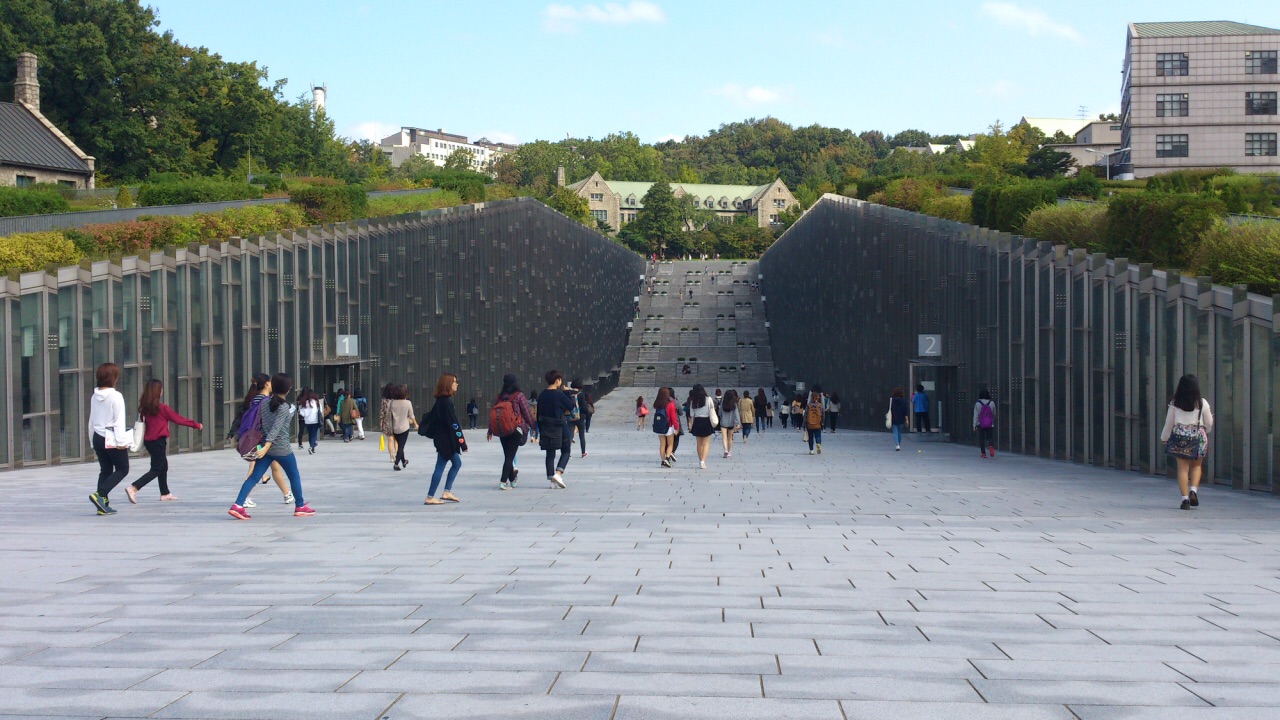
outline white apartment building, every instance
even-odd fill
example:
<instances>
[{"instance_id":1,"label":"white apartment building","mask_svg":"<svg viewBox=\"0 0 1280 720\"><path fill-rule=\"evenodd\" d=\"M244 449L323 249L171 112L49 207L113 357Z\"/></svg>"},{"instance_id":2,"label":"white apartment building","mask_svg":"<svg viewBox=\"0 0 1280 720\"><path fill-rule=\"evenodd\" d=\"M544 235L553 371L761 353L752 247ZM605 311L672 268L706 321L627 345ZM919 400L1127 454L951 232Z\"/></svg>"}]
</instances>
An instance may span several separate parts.
<instances>
[{"instance_id":1,"label":"white apartment building","mask_svg":"<svg viewBox=\"0 0 1280 720\"><path fill-rule=\"evenodd\" d=\"M1280 117L1277 113L1277 95L1280 91L1277 57L1280 52L1280 30L1227 21L1129 23L1122 83L1120 168L1138 179L1177 169L1208 169L1228 166L1240 172L1280 172L1276 138L1280 133Z\"/></svg>"},{"instance_id":2,"label":"white apartment building","mask_svg":"<svg viewBox=\"0 0 1280 720\"><path fill-rule=\"evenodd\" d=\"M438 166L443 167L451 154L460 149L470 154L472 169L478 172L488 172L491 162L515 150L516 146L504 143L496 143L483 138L473 143L465 136L445 132L441 129L431 130L403 126L400 131L381 140L379 144L383 152L390 160L393 167L399 167L405 160L414 155L420 155Z\"/></svg>"}]
</instances>

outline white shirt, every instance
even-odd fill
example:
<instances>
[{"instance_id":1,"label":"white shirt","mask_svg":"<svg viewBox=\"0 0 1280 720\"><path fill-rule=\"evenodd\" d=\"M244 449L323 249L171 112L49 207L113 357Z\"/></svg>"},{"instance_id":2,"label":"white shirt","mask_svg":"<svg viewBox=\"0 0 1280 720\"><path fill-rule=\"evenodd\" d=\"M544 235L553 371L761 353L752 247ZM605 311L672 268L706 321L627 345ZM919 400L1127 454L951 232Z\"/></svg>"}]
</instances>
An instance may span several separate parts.
<instances>
[{"instance_id":1,"label":"white shirt","mask_svg":"<svg viewBox=\"0 0 1280 720\"><path fill-rule=\"evenodd\" d=\"M1184 411L1171 404L1168 407L1165 423L1160 438L1161 442L1167 442L1175 424L1195 425L1200 424L1205 427L1206 432L1212 432L1214 421L1213 415L1208 401L1202 398L1200 411Z\"/></svg>"},{"instance_id":2,"label":"white shirt","mask_svg":"<svg viewBox=\"0 0 1280 720\"><path fill-rule=\"evenodd\" d=\"M95 434L100 435L107 439L109 445L115 440L114 433L122 433L126 430L125 405L122 394L113 388L96 388L91 399L88 423L88 434L91 441Z\"/></svg>"},{"instance_id":3,"label":"white shirt","mask_svg":"<svg viewBox=\"0 0 1280 720\"><path fill-rule=\"evenodd\" d=\"M299 414L302 421L306 424L318 424L320 421L321 409L319 401L313 399L304 404L299 407Z\"/></svg>"}]
</instances>

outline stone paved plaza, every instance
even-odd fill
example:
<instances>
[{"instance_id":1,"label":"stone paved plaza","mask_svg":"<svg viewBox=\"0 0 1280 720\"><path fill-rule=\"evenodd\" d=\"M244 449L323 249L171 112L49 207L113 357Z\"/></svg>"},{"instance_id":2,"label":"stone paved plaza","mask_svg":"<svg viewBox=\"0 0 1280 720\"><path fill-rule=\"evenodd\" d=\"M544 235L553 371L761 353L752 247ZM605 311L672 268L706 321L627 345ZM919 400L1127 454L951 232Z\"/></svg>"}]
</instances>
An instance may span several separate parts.
<instances>
[{"instance_id":1,"label":"stone paved plaza","mask_svg":"<svg viewBox=\"0 0 1280 720\"><path fill-rule=\"evenodd\" d=\"M273 485L259 487L253 520L239 523L225 515L245 467L230 451L175 456L170 481L181 502L160 504L153 484L132 507L121 489L113 494L116 517L97 517L87 500L97 468L84 464L0 474L7 503L0 534L0 718L310 718L348 720L439 718L639 718L1254 719L1280 714L1280 503L1270 497L1209 487L1198 510L1182 513L1171 481L1007 455L983 462L971 448L911 441L895 454L886 433L837 433L811 458L795 432L775 428L699 471L687 436L675 470L659 468L653 434L634 430L633 392L624 389L599 402L586 459L573 458L563 492L546 487L540 454L525 449L519 488L498 491L499 447L474 431L456 491L464 503L442 507L421 506L433 457L426 440L411 436L407 472L392 472L373 435L363 443L323 442L319 454L299 459L313 518L292 518Z\"/></svg>"}]
</instances>

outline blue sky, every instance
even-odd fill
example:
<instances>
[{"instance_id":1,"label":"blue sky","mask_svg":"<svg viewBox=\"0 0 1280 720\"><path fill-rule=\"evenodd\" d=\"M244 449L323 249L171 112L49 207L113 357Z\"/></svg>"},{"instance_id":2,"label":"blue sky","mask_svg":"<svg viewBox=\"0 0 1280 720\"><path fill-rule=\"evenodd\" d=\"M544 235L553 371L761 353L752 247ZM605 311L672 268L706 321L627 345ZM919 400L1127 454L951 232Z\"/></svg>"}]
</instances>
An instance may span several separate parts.
<instances>
[{"instance_id":1,"label":"blue sky","mask_svg":"<svg viewBox=\"0 0 1280 720\"><path fill-rule=\"evenodd\" d=\"M289 98L308 91L311 82L328 83L328 111L343 136L375 138L406 124L508 141L595 136L629 129L646 141L704 133L723 123L769 115L793 124L896 131L913 127L935 133L971 133L999 119L1009 125L1021 116L1076 117L1082 105L1092 114L1117 110L1126 22L1226 19L1280 28L1280 1L1260 0L1208 3L1187 0L1039 2L1020 0L885 1L625 0L618 2L472 0L447 2L396 0L145 0L156 9L162 26L186 44L206 46L229 60L255 60L269 68L272 79L287 77Z\"/></svg>"}]
</instances>

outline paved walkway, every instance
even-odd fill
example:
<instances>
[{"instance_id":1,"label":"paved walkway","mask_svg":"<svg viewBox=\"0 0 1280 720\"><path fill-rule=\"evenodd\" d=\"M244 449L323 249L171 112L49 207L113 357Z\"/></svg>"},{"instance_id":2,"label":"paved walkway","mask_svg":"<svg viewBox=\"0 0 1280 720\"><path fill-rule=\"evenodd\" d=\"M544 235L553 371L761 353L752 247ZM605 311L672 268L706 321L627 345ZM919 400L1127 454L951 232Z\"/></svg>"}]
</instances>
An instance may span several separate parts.
<instances>
[{"instance_id":1,"label":"paved walkway","mask_svg":"<svg viewBox=\"0 0 1280 720\"><path fill-rule=\"evenodd\" d=\"M911 442L895 454L885 434L837 433L811 458L796 435L776 428L698 472L691 442L682 443L676 470L660 469L651 432L636 432L630 415L635 393L621 390L600 403L586 459L573 458L564 491L552 491L538 476L542 458L527 452L518 490L496 490L499 448L476 433L457 486L462 505L422 507L431 456L423 439L411 438L409 471L393 473L372 440L350 445L325 441L318 455L301 457L307 496L319 515L292 518L272 485L255 492L260 505L251 522L235 522L225 515L245 466L228 452L174 457L171 483L181 502L160 504L153 486L136 507L116 492L117 517L97 518L86 499L96 470L84 465L0 474L6 505L0 529L0 717L409 719L421 718L1018 718L1254 719L1274 716L1280 703L1280 503L1270 497L1209 488L1195 512L1179 512L1169 481L1006 455L983 462L968 448Z\"/></svg>"}]
</instances>

